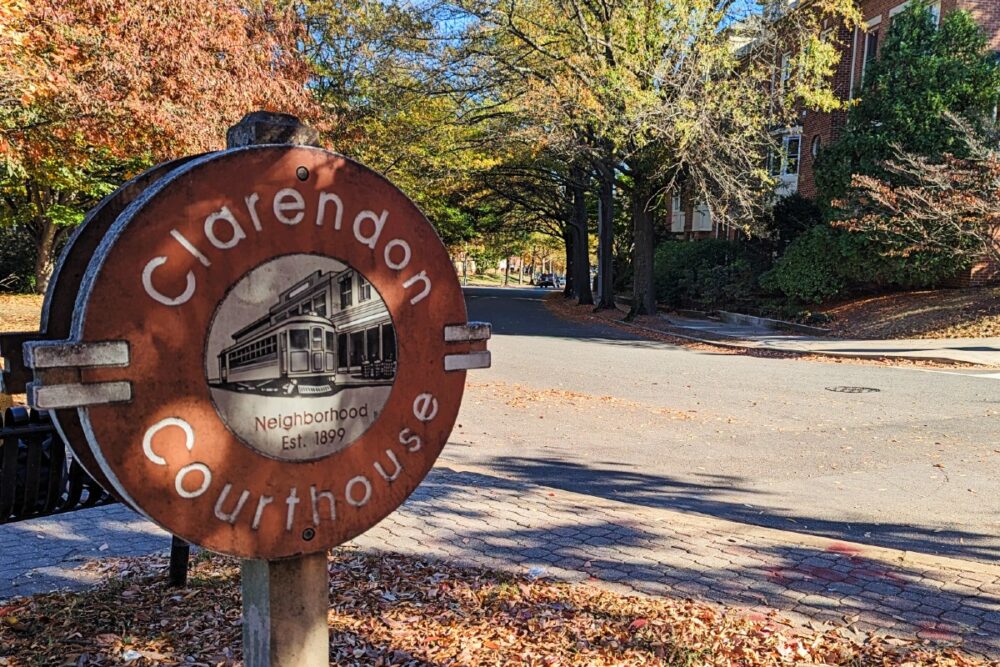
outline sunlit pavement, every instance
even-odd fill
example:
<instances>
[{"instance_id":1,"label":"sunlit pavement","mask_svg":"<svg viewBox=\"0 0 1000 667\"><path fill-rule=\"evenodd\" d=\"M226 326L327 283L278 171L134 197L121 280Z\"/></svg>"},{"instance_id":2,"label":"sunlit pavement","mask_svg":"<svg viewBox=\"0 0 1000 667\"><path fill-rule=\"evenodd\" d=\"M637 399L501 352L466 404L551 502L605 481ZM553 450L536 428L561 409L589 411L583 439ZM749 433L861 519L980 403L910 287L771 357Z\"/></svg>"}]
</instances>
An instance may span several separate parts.
<instances>
[{"instance_id":1,"label":"sunlit pavement","mask_svg":"<svg viewBox=\"0 0 1000 667\"><path fill-rule=\"evenodd\" d=\"M928 372L911 368L759 358L686 348L645 340L626 330L559 320L542 303L549 290L467 289L470 318L494 322L493 368L471 374L458 424L442 457L448 462L478 466L498 475L648 507L674 509L781 529L924 553L934 553L993 563L1000 557L1000 383L977 372Z\"/></svg>"}]
</instances>

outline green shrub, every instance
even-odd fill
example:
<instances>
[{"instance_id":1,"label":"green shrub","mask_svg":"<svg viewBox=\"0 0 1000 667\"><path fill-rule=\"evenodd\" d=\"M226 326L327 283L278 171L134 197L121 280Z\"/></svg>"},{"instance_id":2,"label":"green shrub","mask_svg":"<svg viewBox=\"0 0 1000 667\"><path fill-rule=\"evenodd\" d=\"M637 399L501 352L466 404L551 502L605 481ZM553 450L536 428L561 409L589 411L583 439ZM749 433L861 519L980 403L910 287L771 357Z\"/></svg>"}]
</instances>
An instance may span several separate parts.
<instances>
[{"instance_id":1,"label":"green shrub","mask_svg":"<svg viewBox=\"0 0 1000 667\"><path fill-rule=\"evenodd\" d=\"M35 284L34 271L34 262L36 251L31 235L24 229L17 225L0 225L0 291L19 292L29 292L33 290Z\"/></svg>"},{"instance_id":2,"label":"green shrub","mask_svg":"<svg viewBox=\"0 0 1000 667\"><path fill-rule=\"evenodd\" d=\"M846 290L848 284L843 272L837 232L825 226L818 226L799 236L788 248L772 269L762 276L760 283L766 291L779 292L796 301L807 303L818 303L840 295Z\"/></svg>"},{"instance_id":3,"label":"green shrub","mask_svg":"<svg viewBox=\"0 0 1000 667\"><path fill-rule=\"evenodd\" d=\"M797 303L815 304L862 290L907 289L937 287L964 267L961 261L933 252L911 254L907 256L892 255L891 250L865 234L833 229L825 225L812 228L791 243L772 269L761 277L760 285L767 292L780 293Z\"/></svg>"},{"instance_id":4,"label":"green shrub","mask_svg":"<svg viewBox=\"0 0 1000 667\"><path fill-rule=\"evenodd\" d=\"M822 224L822 213L818 205L813 201L797 193L778 199L765 221L766 237L768 235L771 247L781 251L797 238L814 227Z\"/></svg>"},{"instance_id":5,"label":"green shrub","mask_svg":"<svg viewBox=\"0 0 1000 667\"><path fill-rule=\"evenodd\" d=\"M658 246L654 260L654 270L658 302L672 307L709 309L738 307L753 301L756 295L759 276L767 269L767 259L752 245L714 239L691 241L665 241Z\"/></svg>"},{"instance_id":6,"label":"green shrub","mask_svg":"<svg viewBox=\"0 0 1000 667\"><path fill-rule=\"evenodd\" d=\"M889 288L916 289L938 287L961 270L968 267L972 260L971 256L959 256L931 251L911 253L904 256L887 243L860 232L841 231L839 247L844 275L854 287L883 289Z\"/></svg>"}]
</instances>

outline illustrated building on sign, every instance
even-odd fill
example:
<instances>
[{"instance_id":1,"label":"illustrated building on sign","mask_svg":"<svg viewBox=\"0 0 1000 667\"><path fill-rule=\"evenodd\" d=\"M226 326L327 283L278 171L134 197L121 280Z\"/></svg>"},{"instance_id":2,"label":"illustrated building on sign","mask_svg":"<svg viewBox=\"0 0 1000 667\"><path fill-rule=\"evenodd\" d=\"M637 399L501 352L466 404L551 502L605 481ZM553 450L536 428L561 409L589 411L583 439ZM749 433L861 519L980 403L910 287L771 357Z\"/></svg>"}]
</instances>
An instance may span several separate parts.
<instances>
[{"instance_id":1,"label":"illustrated building on sign","mask_svg":"<svg viewBox=\"0 0 1000 667\"><path fill-rule=\"evenodd\" d=\"M383 301L364 277L352 268L337 272L317 270L281 293L277 301L263 316L231 334L234 343L218 353L219 377L223 384L257 384L293 380L300 393L325 393L337 382L338 373L345 379L355 378L375 383L393 379L396 369L396 337L389 313Z\"/></svg>"}]
</instances>

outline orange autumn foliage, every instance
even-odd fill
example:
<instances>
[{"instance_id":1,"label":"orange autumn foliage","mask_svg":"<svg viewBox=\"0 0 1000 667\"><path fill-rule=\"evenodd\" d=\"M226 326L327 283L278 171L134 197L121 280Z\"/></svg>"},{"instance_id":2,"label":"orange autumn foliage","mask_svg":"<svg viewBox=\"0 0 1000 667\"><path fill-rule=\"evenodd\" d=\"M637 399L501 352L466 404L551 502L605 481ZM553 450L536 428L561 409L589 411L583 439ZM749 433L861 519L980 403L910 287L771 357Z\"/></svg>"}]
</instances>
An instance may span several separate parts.
<instances>
[{"instance_id":1,"label":"orange autumn foliage","mask_svg":"<svg viewBox=\"0 0 1000 667\"><path fill-rule=\"evenodd\" d=\"M303 37L297 15L271 0L66 0L6 0L0 7L0 159L27 166L53 158L65 162L103 149L115 157L143 156L152 161L223 147L225 130L248 112L259 109L287 111L316 122L318 112L305 85L310 73L296 46Z\"/></svg>"}]
</instances>

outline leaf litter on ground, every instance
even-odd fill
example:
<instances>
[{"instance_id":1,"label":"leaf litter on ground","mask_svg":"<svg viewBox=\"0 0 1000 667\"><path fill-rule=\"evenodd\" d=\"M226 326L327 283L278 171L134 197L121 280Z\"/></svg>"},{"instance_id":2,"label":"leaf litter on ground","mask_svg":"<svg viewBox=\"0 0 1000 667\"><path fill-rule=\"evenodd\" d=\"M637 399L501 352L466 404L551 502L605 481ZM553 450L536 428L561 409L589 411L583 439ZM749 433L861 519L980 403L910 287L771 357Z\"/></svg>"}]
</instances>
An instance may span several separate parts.
<instances>
[{"instance_id":1,"label":"leaf litter on ground","mask_svg":"<svg viewBox=\"0 0 1000 667\"><path fill-rule=\"evenodd\" d=\"M826 625L799 628L773 614L765 615L678 599L627 596L585 584L560 583L392 554L370 554L342 547L330 555L330 665L425 667L517 665L534 666L652 666L667 665L755 667L799 664L839 665L967 667L992 664L947 647ZM43 594L15 600L0 609L0 666L13 667L42 666L174 665L224 667L242 665L239 565L235 559L202 552L192 563L188 588L174 590L166 585L166 556L106 559L89 564L108 577L96 587L83 592Z\"/></svg>"},{"instance_id":2,"label":"leaf litter on ground","mask_svg":"<svg viewBox=\"0 0 1000 667\"><path fill-rule=\"evenodd\" d=\"M467 382L465 387L472 392L487 392L510 407L521 408L555 405L577 408L588 408L595 405L603 406L615 411L643 411L676 420L692 420L694 411L676 410L608 395L598 395L553 388L537 389L518 384L513 384L502 382L489 382L485 383Z\"/></svg>"}]
</instances>

